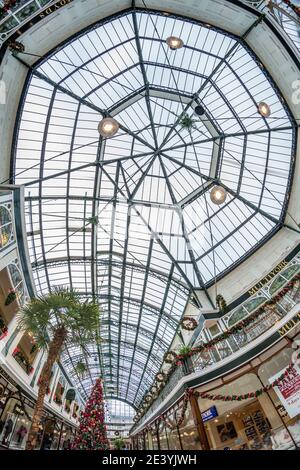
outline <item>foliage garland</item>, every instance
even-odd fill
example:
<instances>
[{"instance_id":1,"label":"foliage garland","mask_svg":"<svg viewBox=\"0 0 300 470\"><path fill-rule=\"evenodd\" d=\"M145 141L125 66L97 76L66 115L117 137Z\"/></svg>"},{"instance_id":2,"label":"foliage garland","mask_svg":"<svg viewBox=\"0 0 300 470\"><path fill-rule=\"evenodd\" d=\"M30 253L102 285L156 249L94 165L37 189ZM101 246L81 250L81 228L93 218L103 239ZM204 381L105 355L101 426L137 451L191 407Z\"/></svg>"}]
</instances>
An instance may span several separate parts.
<instances>
[{"instance_id":1,"label":"foliage garland","mask_svg":"<svg viewBox=\"0 0 300 470\"><path fill-rule=\"evenodd\" d=\"M228 395L214 394L207 392L202 392L196 391L190 388L186 389L181 409L181 413L179 418L175 424L171 424L168 420L164 414L158 418L158 422L164 422L167 427L172 430L177 426L179 426L183 423L187 409L190 397L193 396L197 398L208 399L214 401L241 401L246 400L252 398L256 398L268 391L277 386L284 380L285 380L292 371L294 364L290 363L286 370L275 380L271 383L253 392L249 392L244 394L238 395ZM150 431L152 430L152 426L146 426L146 430Z\"/></svg>"},{"instance_id":2,"label":"foliage garland","mask_svg":"<svg viewBox=\"0 0 300 470\"><path fill-rule=\"evenodd\" d=\"M245 319L241 321L234 326L229 329L206 343L199 346L191 349L187 354L181 355L177 355L176 361L172 363L172 364L167 373L163 372L158 373L156 377L162 374L164 375L164 380L160 382L167 383L172 375L175 371L178 365L179 367L182 363L187 357L192 357L192 356L215 347L218 343L241 331L248 326L255 322L256 319L265 312L265 307L274 307L294 286L300 279L300 273L295 275L293 279L287 283L285 287L278 292L274 297L268 301L261 307L255 311ZM141 417L145 414L147 410L143 409L140 416ZM158 390L158 396L162 388ZM150 403L147 404L150 406Z\"/></svg>"}]
</instances>

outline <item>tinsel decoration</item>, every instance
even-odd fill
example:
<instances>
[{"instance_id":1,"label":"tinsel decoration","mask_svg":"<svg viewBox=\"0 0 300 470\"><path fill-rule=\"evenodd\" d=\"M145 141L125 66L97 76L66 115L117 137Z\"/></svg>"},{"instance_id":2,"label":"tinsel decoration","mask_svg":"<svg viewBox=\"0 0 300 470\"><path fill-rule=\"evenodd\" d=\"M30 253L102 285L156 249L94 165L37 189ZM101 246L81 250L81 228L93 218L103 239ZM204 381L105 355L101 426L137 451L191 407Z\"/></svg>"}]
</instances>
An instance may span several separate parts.
<instances>
[{"instance_id":1,"label":"tinsel decoration","mask_svg":"<svg viewBox=\"0 0 300 470\"><path fill-rule=\"evenodd\" d=\"M157 397L163 388L163 385L167 384L169 380L177 368L177 367L182 365L185 358L216 348L217 344L227 339L231 336L245 330L245 328L255 323L258 318L271 308L274 309L279 301L299 283L300 279L300 274L296 274L293 279L286 284L274 297L256 310L246 318L227 330L206 343L192 349L184 354L178 354L175 362L172 363L167 373L164 373L164 379L159 381L156 375L157 387ZM139 419L145 414L145 409L141 409ZM241 396L235 399L241 400Z\"/></svg>"},{"instance_id":2,"label":"tinsel decoration","mask_svg":"<svg viewBox=\"0 0 300 470\"><path fill-rule=\"evenodd\" d=\"M97 379L87 403L85 410L81 414L79 428L78 432L72 447L72 450L109 450L109 443L105 423L105 415L103 397L103 388L101 379Z\"/></svg>"},{"instance_id":3,"label":"tinsel decoration","mask_svg":"<svg viewBox=\"0 0 300 470\"><path fill-rule=\"evenodd\" d=\"M224 402L241 401L259 397L259 396L277 386L284 380L287 380L289 375L295 365L292 362L283 373L283 374L270 384L263 387L253 392L249 392L244 394L238 395L230 395L214 394L207 392L202 392L196 391L190 388L186 389L183 401L180 415L176 422L172 424L168 418L168 414L163 414L158 418L158 422L163 421L168 428L172 430L179 426L183 423L187 409L190 397L193 396L197 398L206 399L213 401L222 401ZM146 426L146 430L151 431L151 426ZM137 415L138 419L136 421L141 417Z\"/></svg>"}]
</instances>

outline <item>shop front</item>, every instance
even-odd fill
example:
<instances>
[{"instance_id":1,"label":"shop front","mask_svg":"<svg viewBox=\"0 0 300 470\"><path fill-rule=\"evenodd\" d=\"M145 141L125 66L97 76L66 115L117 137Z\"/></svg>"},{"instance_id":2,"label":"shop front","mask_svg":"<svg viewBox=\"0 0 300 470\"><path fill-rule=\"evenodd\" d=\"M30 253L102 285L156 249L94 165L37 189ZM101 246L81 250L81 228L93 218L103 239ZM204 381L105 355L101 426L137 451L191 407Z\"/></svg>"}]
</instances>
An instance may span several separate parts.
<instances>
[{"instance_id":1,"label":"shop front","mask_svg":"<svg viewBox=\"0 0 300 470\"><path fill-rule=\"evenodd\" d=\"M11 379L7 375L4 371L0 371L0 446L15 450L25 449L34 409L34 402L26 396L17 384ZM75 435L75 428L65 423L54 415L47 411L44 411L37 439L36 450L42 449L57 450L66 448L73 440Z\"/></svg>"},{"instance_id":2,"label":"shop front","mask_svg":"<svg viewBox=\"0 0 300 470\"><path fill-rule=\"evenodd\" d=\"M188 393L161 416L148 425L148 432L151 436L151 448L162 450L199 450L203 449L220 450L279 450L300 448L300 376L299 349L296 342L291 342L291 347L285 347L264 361L256 360L256 365L250 364L245 368L247 372L235 371L230 380L223 377L221 386L210 389L207 387L188 389ZM140 440L144 430L137 436Z\"/></svg>"}]
</instances>

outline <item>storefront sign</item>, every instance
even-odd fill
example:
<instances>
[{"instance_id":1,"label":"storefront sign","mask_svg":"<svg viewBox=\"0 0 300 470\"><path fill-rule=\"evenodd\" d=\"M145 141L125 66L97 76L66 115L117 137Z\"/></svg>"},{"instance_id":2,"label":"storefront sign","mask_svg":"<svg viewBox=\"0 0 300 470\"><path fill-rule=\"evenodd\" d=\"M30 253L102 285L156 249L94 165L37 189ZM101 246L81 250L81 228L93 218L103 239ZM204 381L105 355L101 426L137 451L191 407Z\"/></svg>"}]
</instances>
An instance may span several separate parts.
<instances>
[{"instance_id":1,"label":"storefront sign","mask_svg":"<svg viewBox=\"0 0 300 470\"><path fill-rule=\"evenodd\" d=\"M283 405L290 417L292 418L296 416L300 413L300 375L295 367L292 367L288 375L284 379L278 386L274 387L274 390L278 396L279 400ZM268 379L270 383L274 382L277 378L285 372L285 369L283 369L274 376Z\"/></svg>"},{"instance_id":2,"label":"storefront sign","mask_svg":"<svg viewBox=\"0 0 300 470\"><path fill-rule=\"evenodd\" d=\"M218 412L217 411L216 406L214 406L210 408L201 413L202 418L203 422L209 421L210 420L218 416Z\"/></svg>"},{"instance_id":3,"label":"storefront sign","mask_svg":"<svg viewBox=\"0 0 300 470\"><path fill-rule=\"evenodd\" d=\"M284 268L288 265L288 261L286 260L284 260L276 266L273 270L258 283L247 292L251 295L252 295L256 294L261 288L271 280Z\"/></svg>"},{"instance_id":4,"label":"storefront sign","mask_svg":"<svg viewBox=\"0 0 300 470\"><path fill-rule=\"evenodd\" d=\"M42 18L46 17L55 12L62 7L65 6L73 1L74 0L61 0L49 7L41 13L39 15L40 18Z\"/></svg>"},{"instance_id":5,"label":"storefront sign","mask_svg":"<svg viewBox=\"0 0 300 470\"><path fill-rule=\"evenodd\" d=\"M300 312L298 312L295 316L281 327L278 331L278 333L281 335L279 336L284 336L300 322Z\"/></svg>"}]
</instances>

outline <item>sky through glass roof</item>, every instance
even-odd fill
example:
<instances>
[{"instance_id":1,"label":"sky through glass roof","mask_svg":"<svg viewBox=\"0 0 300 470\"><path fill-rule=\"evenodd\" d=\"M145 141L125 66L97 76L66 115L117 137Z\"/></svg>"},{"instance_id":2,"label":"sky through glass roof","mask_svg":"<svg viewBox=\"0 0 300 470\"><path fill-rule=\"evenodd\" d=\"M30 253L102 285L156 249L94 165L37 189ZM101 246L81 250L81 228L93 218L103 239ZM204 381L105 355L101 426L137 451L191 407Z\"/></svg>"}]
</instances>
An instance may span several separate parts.
<instances>
[{"instance_id":1,"label":"sky through glass roof","mask_svg":"<svg viewBox=\"0 0 300 470\"><path fill-rule=\"evenodd\" d=\"M82 352L74 346L64 353L64 365L86 397L93 381L101 372L104 376L106 396L120 398L136 406L149 388L175 333L191 293L208 286L250 254L281 227L285 212L294 156L294 133L292 119L279 94L264 68L242 41L215 28L182 18L135 9L105 20L73 38L38 63L31 71L20 115L15 157L15 183L26 185L26 219L30 254L37 291L46 292L56 285L69 285L89 297L95 296L99 300L102 322L100 334L105 341L100 345L90 345L84 357L89 371L84 377L77 376L74 367L82 358ZM106 115L113 116L120 124L119 132L111 139L100 138L97 128L99 121ZM222 184L228 192L225 204L218 206L211 202L209 192L215 184ZM184 48L172 52L164 41L171 35L182 37ZM268 119L257 114L257 103L267 101L273 112ZM183 112L195 121L190 129L184 128L181 123ZM205 111L203 117L195 114L196 104L201 104Z\"/></svg>"}]
</instances>

